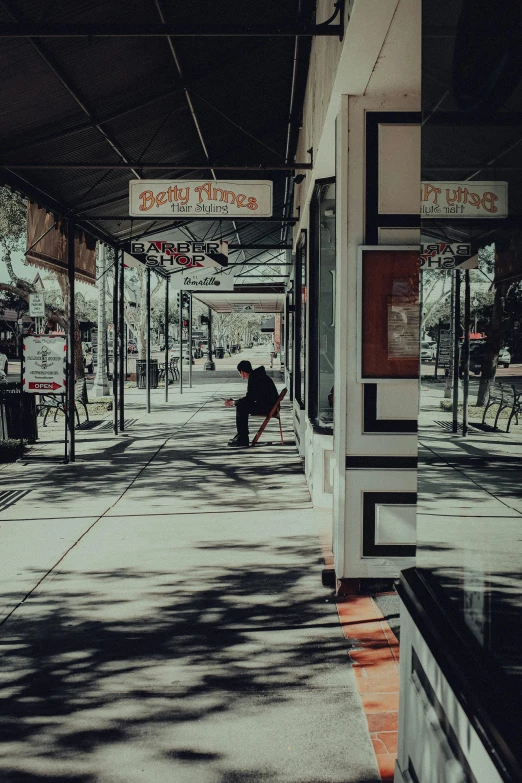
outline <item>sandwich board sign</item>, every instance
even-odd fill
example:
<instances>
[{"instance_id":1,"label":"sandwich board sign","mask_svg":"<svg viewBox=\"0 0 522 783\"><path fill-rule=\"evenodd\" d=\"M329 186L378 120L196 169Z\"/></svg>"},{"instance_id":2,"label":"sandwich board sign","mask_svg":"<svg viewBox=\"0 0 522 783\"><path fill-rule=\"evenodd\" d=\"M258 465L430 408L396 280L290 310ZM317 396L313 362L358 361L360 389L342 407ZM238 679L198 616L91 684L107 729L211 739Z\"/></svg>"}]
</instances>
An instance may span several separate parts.
<instances>
[{"instance_id":1,"label":"sandwich board sign","mask_svg":"<svg viewBox=\"0 0 522 783\"><path fill-rule=\"evenodd\" d=\"M23 339L23 372L22 387L24 392L33 393L42 393L65 394L66 390L66 338L62 336L40 335L26 335Z\"/></svg>"},{"instance_id":2,"label":"sandwich board sign","mask_svg":"<svg viewBox=\"0 0 522 783\"><path fill-rule=\"evenodd\" d=\"M146 238L148 239L132 240L124 244L125 258L124 262L127 266L136 267L142 264L152 268L159 269L164 273L170 274L176 271L209 267L224 267L228 265L228 243L218 240L214 241L184 240L180 241L161 238Z\"/></svg>"},{"instance_id":3,"label":"sandwich board sign","mask_svg":"<svg viewBox=\"0 0 522 783\"><path fill-rule=\"evenodd\" d=\"M271 217L273 206L273 183L269 180L220 180L216 181L192 180L181 180L129 180L129 215L139 217L146 215L152 218L159 216L173 216L210 218L253 217Z\"/></svg>"}]
</instances>

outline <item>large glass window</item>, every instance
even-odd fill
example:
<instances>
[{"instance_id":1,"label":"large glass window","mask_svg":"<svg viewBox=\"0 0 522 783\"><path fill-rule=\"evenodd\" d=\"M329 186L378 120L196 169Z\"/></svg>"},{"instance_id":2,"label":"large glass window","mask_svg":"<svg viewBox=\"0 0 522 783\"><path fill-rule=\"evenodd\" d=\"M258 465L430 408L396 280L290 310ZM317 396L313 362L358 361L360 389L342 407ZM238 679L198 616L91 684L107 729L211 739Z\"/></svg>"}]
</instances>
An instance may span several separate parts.
<instances>
[{"instance_id":1,"label":"large glass window","mask_svg":"<svg viewBox=\"0 0 522 783\"><path fill-rule=\"evenodd\" d=\"M310 353L310 418L317 428L333 431L334 348L335 344L335 264L336 254L335 231L335 180L326 180L317 184L311 206L310 316L310 340L312 349Z\"/></svg>"},{"instance_id":2,"label":"large glass window","mask_svg":"<svg viewBox=\"0 0 522 783\"><path fill-rule=\"evenodd\" d=\"M306 407L306 368L307 346L307 301L308 297L306 259L307 249L306 232L302 230L296 253L296 325L295 334L296 341L294 358L295 364L295 396L302 409Z\"/></svg>"}]
</instances>

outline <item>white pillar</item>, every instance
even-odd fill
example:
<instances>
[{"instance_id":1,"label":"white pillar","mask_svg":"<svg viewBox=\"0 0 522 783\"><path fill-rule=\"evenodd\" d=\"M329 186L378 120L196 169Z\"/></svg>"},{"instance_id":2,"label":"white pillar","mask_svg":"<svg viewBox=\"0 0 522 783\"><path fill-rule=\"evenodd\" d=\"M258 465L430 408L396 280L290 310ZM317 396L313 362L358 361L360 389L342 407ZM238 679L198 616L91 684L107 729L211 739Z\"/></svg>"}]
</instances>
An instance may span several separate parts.
<instances>
[{"instance_id":1,"label":"white pillar","mask_svg":"<svg viewBox=\"0 0 522 783\"><path fill-rule=\"evenodd\" d=\"M100 243L98 258L99 263L97 268L98 284L97 354L97 363L96 374L94 384L92 391L92 396L97 397L108 396L109 392L109 387L107 375L105 342L106 338L106 278L106 246Z\"/></svg>"}]
</instances>

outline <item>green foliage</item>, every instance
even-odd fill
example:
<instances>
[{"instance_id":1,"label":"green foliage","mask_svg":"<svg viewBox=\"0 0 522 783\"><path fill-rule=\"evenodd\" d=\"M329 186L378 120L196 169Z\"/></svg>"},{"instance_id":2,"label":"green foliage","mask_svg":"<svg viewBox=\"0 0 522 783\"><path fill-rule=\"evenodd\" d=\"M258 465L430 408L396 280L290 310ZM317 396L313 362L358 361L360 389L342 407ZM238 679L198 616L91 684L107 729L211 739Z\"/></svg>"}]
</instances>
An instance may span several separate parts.
<instances>
[{"instance_id":1,"label":"green foliage","mask_svg":"<svg viewBox=\"0 0 522 783\"><path fill-rule=\"evenodd\" d=\"M21 444L20 440L10 439L0 439L0 463L6 463L14 461L20 457L23 453L25 448L23 444Z\"/></svg>"},{"instance_id":2,"label":"green foliage","mask_svg":"<svg viewBox=\"0 0 522 783\"><path fill-rule=\"evenodd\" d=\"M25 200L5 187L0 187L0 246L4 251L23 250L26 235L27 215L27 204Z\"/></svg>"}]
</instances>

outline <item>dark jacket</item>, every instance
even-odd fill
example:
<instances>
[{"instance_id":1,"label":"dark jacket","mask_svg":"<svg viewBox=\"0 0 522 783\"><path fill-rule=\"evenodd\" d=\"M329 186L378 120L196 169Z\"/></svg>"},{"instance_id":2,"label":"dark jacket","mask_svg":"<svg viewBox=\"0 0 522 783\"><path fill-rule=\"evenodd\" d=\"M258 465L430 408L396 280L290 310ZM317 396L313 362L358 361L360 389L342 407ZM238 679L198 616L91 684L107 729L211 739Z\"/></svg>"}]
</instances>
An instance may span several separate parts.
<instances>
[{"instance_id":1,"label":"dark jacket","mask_svg":"<svg viewBox=\"0 0 522 783\"><path fill-rule=\"evenodd\" d=\"M266 373L264 366L260 366L254 370L249 376L248 380L247 393L244 399L249 406L253 408L260 409L268 413L274 405L279 395L279 393L272 379Z\"/></svg>"}]
</instances>

